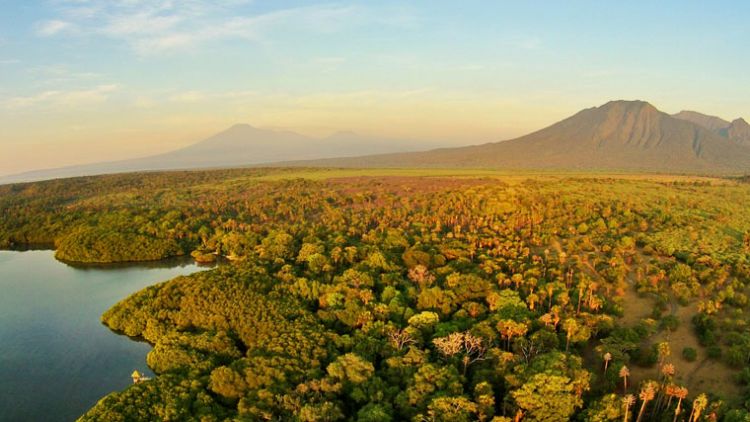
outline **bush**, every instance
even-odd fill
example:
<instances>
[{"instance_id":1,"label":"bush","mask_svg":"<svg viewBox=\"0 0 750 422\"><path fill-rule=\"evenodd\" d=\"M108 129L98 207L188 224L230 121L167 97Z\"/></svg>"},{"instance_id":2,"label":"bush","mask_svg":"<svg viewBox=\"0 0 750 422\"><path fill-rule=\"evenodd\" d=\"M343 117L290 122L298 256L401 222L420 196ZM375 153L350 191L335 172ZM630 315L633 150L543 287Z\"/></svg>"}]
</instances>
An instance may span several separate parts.
<instances>
[{"instance_id":1,"label":"bush","mask_svg":"<svg viewBox=\"0 0 750 422\"><path fill-rule=\"evenodd\" d=\"M673 315L668 315L661 319L660 324L660 328L673 332L678 328L680 323L679 318Z\"/></svg>"},{"instance_id":2,"label":"bush","mask_svg":"<svg viewBox=\"0 0 750 422\"><path fill-rule=\"evenodd\" d=\"M689 362L694 362L697 358L697 351L693 348L689 347L685 347L682 351L682 355L685 360Z\"/></svg>"},{"instance_id":3,"label":"bush","mask_svg":"<svg viewBox=\"0 0 750 422\"><path fill-rule=\"evenodd\" d=\"M709 358L715 359L719 359L722 355L722 348L716 345L712 345L707 348L707 353Z\"/></svg>"},{"instance_id":4,"label":"bush","mask_svg":"<svg viewBox=\"0 0 750 422\"><path fill-rule=\"evenodd\" d=\"M743 347L739 345L734 345L729 348L725 356L725 360L728 365L739 369L743 368L747 363L748 359L747 354Z\"/></svg>"},{"instance_id":5,"label":"bush","mask_svg":"<svg viewBox=\"0 0 750 422\"><path fill-rule=\"evenodd\" d=\"M738 384L743 385L745 386L750 385L750 368L745 367L747 368L742 369L739 373L734 376L735 380Z\"/></svg>"},{"instance_id":6,"label":"bush","mask_svg":"<svg viewBox=\"0 0 750 422\"><path fill-rule=\"evenodd\" d=\"M650 367L656 364L658 360L658 352L655 344L651 347L642 347L635 351L633 358L638 365L644 367Z\"/></svg>"}]
</instances>

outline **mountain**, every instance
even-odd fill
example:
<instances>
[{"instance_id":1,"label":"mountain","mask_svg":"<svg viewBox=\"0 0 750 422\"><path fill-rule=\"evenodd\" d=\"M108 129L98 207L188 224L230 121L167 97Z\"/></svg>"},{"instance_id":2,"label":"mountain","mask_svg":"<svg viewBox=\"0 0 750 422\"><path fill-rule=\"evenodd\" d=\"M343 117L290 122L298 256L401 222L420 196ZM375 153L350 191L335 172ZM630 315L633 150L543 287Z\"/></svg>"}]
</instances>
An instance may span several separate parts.
<instances>
[{"instance_id":1,"label":"mountain","mask_svg":"<svg viewBox=\"0 0 750 422\"><path fill-rule=\"evenodd\" d=\"M712 131L717 132L722 129L729 127L731 123L719 117L704 114L694 111L684 110L671 116L680 119L689 121L699 125Z\"/></svg>"},{"instance_id":2,"label":"mountain","mask_svg":"<svg viewBox=\"0 0 750 422\"><path fill-rule=\"evenodd\" d=\"M511 140L464 147L436 149L422 152L410 152L426 146L417 142L363 137L351 132L339 132L325 138L314 138L292 132L260 129L245 124L237 125L200 142L175 151L144 158L36 171L0 178L0 183L7 183L119 172L252 166L257 165L295 166L366 167L461 167L519 169L584 169L671 172L711 174L722 173L747 173L750 169L750 125L743 119L728 121L696 112L684 111L672 116L658 110L648 102L622 100L583 110L568 118L536 132Z\"/></svg>"},{"instance_id":3,"label":"mountain","mask_svg":"<svg viewBox=\"0 0 750 422\"><path fill-rule=\"evenodd\" d=\"M174 151L142 158L72 166L60 168L32 171L0 178L0 183L10 183L99 174L139 171L238 167L293 160L305 160L420 150L438 145L406 140L376 138L363 136L350 132L339 132L325 138L314 138L288 131L282 131L259 129L246 124L237 124L207 139Z\"/></svg>"},{"instance_id":4,"label":"mountain","mask_svg":"<svg viewBox=\"0 0 750 422\"><path fill-rule=\"evenodd\" d=\"M289 164L304 165L357 167L463 167L525 169L593 169L704 173L743 173L750 170L750 148L731 142L699 124L671 116L642 101L613 101L601 106L583 110L568 118L536 132L511 140L466 147L439 149L417 153L390 154Z\"/></svg>"},{"instance_id":5,"label":"mountain","mask_svg":"<svg viewBox=\"0 0 750 422\"><path fill-rule=\"evenodd\" d=\"M743 118L738 118L731 122L731 125L719 132L721 135L726 137L739 143L745 145L750 146L750 125Z\"/></svg>"},{"instance_id":6,"label":"mountain","mask_svg":"<svg viewBox=\"0 0 750 422\"><path fill-rule=\"evenodd\" d=\"M682 111L672 116L679 119L686 120L697 124L723 137L734 141L741 144L750 146L750 126L743 118L738 118L730 122L715 116L711 116L692 111Z\"/></svg>"}]
</instances>

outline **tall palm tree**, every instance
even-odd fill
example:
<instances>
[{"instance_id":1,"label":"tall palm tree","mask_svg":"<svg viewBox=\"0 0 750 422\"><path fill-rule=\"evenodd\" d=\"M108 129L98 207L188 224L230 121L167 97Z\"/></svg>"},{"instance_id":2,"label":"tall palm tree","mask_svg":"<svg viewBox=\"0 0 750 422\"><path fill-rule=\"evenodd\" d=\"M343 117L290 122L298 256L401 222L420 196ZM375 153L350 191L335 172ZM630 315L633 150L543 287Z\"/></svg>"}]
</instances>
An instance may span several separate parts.
<instances>
[{"instance_id":1,"label":"tall palm tree","mask_svg":"<svg viewBox=\"0 0 750 422\"><path fill-rule=\"evenodd\" d=\"M697 422L702 412L708 405L708 400L706 394L700 394L693 402L693 407L690 416L689 421L693 422Z\"/></svg>"},{"instance_id":2,"label":"tall palm tree","mask_svg":"<svg viewBox=\"0 0 750 422\"><path fill-rule=\"evenodd\" d=\"M609 362L612 360L612 356L611 353L607 352L603 355L603 359L605 364L604 369L604 373L606 374L608 367Z\"/></svg>"},{"instance_id":3,"label":"tall palm tree","mask_svg":"<svg viewBox=\"0 0 750 422\"><path fill-rule=\"evenodd\" d=\"M677 408L676 406L673 422L676 422L679 415L682 411L681 406L681 402L687 397L688 393L688 389L685 387L677 387L675 390L674 394L678 399Z\"/></svg>"},{"instance_id":4,"label":"tall palm tree","mask_svg":"<svg viewBox=\"0 0 750 422\"><path fill-rule=\"evenodd\" d=\"M669 395L669 391L664 388L667 387L667 383L670 382L675 373L675 368L673 364L669 363L665 363L661 365L662 382L660 386L659 393L656 402L656 408L659 412L664 402L665 395Z\"/></svg>"},{"instance_id":5,"label":"tall palm tree","mask_svg":"<svg viewBox=\"0 0 750 422\"><path fill-rule=\"evenodd\" d=\"M635 397L631 394L627 394L629 395L624 396L622 400L622 401L624 408L624 415L623 422L628 422L629 420L629 410L631 406L635 403Z\"/></svg>"},{"instance_id":6,"label":"tall palm tree","mask_svg":"<svg viewBox=\"0 0 750 422\"><path fill-rule=\"evenodd\" d=\"M619 371L619 377L623 378L624 386L624 391L627 391L627 382L629 375L630 377L630 372L627 366L623 365Z\"/></svg>"},{"instance_id":7,"label":"tall palm tree","mask_svg":"<svg viewBox=\"0 0 750 422\"><path fill-rule=\"evenodd\" d=\"M642 401L642 403L636 422L641 422L646 406L649 401L653 400L656 394L657 386L656 382L648 381L641 390L639 396Z\"/></svg>"},{"instance_id":8,"label":"tall palm tree","mask_svg":"<svg viewBox=\"0 0 750 422\"><path fill-rule=\"evenodd\" d=\"M677 390L679 387L674 384L671 383L667 385L662 390L667 397L669 397L666 406L667 410L669 408Z\"/></svg>"}]
</instances>

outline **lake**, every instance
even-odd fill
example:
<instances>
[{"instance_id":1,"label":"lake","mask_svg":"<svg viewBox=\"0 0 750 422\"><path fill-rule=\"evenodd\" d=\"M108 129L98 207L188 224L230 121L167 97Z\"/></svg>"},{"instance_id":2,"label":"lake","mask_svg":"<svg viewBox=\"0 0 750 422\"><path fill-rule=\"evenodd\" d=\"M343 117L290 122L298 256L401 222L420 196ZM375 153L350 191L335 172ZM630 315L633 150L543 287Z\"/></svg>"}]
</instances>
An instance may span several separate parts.
<instances>
[{"instance_id":1,"label":"lake","mask_svg":"<svg viewBox=\"0 0 750 422\"><path fill-rule=\"evenodd\" d=\"M55 260L53 251L0 251L0 421L73 421L107 394L124 388L132 383L130 376L134 368L151 376L144 359L150 349L149 345L112 332L100 322L100 316L110 307L130 294L152 284L205 269L187 260L179 260L142 264L90 267L74 267Z\"/></svg>"}]
</instances>

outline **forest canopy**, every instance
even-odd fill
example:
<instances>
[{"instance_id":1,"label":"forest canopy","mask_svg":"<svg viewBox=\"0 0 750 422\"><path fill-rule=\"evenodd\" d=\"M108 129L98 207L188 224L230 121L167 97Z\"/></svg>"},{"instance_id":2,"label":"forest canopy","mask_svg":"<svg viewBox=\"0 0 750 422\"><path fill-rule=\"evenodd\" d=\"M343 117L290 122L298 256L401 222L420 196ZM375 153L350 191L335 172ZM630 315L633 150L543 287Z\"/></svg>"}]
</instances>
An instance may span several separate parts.
<instances>
[{"instance_id":1,"label":"forest canopy","mask_svg":"<svg viewBox=\"0 0 750 422\"><path fill-rule=\"evenodd\" d=\"M390 176L286 178L285 172L261 169L103 176L0 187L0 243L6 246L54 242L59 259L81 262L119 262L192 254L195 258L227 257L232 263L146 288L112 307L101 318L113 330L148 340L154 346L146 361L159 376L103 398L82 420L508 421L749 420L750 346L748 303L750 276L750 186L733 180L586 175L479 177Z\"/></svg>"}]
</instances>

